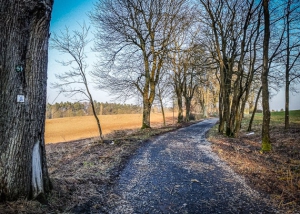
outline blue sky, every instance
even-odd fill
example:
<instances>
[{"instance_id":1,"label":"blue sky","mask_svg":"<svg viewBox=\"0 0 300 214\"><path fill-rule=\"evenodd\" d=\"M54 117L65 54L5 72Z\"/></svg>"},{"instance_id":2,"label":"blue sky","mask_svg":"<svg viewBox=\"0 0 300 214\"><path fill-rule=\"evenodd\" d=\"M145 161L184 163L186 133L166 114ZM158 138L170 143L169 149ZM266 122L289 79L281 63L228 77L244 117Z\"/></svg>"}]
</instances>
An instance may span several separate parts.
<instances>
[{"instance_id":1,"label":"blue sky","mask_svg":"<svg viewBox=\"0 0 300 214\"><path fill-rule=\"evenodd\" d=\"M52 14L51 26L51 30L55 30L54 31L58 28L64 27L66 25L73 25L77 23L75 22L82 22L83 20L87 20L87 16L86 14L93 9L93 4L97 1L95 0L55 0L54 3Z\"/></svg>"},{"instance_id":2,"label":"blue sky","mask_svg":"<svg viewBox=\"0 0 300 214\"><path fill-rule=\"evenodd\" d=\"M93 4L98 1L96 0L55 0L54 3L51 22L50 31L52 35L55 33L59 35L60 31L64 31L65 27L69 27L70 30L78 29L78 24L82 24L84 21L87 25L91 25L87 14L93 10ZM67 98L62 94L58 95L58 89L51 88L51 84L57 81L54 75L67 69L67 68L60 65L56 60L61 60L64 56L57 51L50 48L49 50L48 71L48 79L47 98L47 102L49 103L65 101L76 101L76 98ZM111 100L106 93L94 90L93 91L94 87L91 83L92 94L94 99L101 102L108 102ZM89 68L92 68L93 63L95 60L95 54L93 55L89 55ZM91 37L93 32L90 32Z\"/></svg>"},{"instance_id":3,"label":"blue sky","mask_svg":"<svg viewBox=\"0 0 300 214\"><path fill-rule=\"evenodd\" d=\"M78 27L78 23L82 23L85 22L88 26L90 23L87 14L93 10L93 4L98 0L55 0L52 15L51 25L50 29L51 33L55 33L59 34L60 30L64 30L65 26L67 26L71 29L75 29ZM61 59L62 57L57 51L50 49L49 52L48 77L48 92L47 96L48 100L47 102L52 103L55 99L55 102L68 101L76 101L76 100L64 97L64 95L60 95L57 97L58 94L57 89L52 89L50 84L56 81L55 74L61 71L66 68L59 65L55 60ZM285 95L283 89L279 93L270 100L270 106L271 110L279 110L284 108L284 97ZM105 93L98 90L93 90L94 88L92 85L92 94L94 99L101 102L108 102L112 99ZM300 109L300 93L294 95L290 92L290 109ZM91 69L96 56L91 55L89 63ZM298 86L299 92L300 90L300 86Z\"/></svg>"}]
</instances>

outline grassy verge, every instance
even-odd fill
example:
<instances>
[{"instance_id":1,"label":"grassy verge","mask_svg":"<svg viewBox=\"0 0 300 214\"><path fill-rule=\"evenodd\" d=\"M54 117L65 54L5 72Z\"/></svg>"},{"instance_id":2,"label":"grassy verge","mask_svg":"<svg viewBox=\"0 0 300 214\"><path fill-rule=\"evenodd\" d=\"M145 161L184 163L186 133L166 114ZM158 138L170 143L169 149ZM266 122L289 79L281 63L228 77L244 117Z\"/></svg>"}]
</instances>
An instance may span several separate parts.
<instances>
[{"instance_id":1,"label":"grassy verge","mask_svg":"<svg viewBox=\"0 0 300 214\"><path fill-rule=\"evenodd\" d=\"M115 131L105 137L105 143L101 144L94 143L95 139L89 139L63 143L51 144L46 145L49 173L53 186L53 190L48 196L48 202L44 205L36 201L30 201L22 200L11 202L0 203L0 213L10 214L21 213L98 213L105 213L116 197L111 191L115 181L120 171L125 165L128 160L135 152L139 148L150 139L157 135L175 130L184 126L189 126L191 123L172 125L164 127L140 130L140 129L125 130Z\"/></svg>"},{"instance_id":2,"label":"grassy verge","mask_svg":"<svg viewBox=\"0 0 300 214\"><path fill-rule=\"evenodd\" d=\"M272 112L271 117L271 122L270 126L271 130L272 152L265 154L260 154L261 144L261 132L262 114L257 114L253 123L253 133L250 134L246 132L250 118L246 117L243 121L241 135L237 138L229 138L218 134L216 125L209 133L209 139L213 144L213 150L238 173L244 176L248 183L257 190L263 193L268 193L276 206L281 209L284 209L286 213L294 213L300 210L300 110L290 112L290 130L284 130L284 112Z\"/></svg>"}]
</instances>

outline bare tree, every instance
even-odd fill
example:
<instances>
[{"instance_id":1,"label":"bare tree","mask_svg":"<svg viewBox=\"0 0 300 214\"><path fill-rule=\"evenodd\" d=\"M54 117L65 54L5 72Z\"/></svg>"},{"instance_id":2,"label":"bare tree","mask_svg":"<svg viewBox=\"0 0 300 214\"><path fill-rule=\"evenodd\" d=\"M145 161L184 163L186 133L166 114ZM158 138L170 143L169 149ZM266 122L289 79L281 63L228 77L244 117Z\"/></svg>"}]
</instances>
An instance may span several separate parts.
<instances>
[{"instance_id":1,"label":"bare tree","mask_svg":"<svg viewBox=\"0 0 300 214\"><path fill-rule=\"evenodd\" d=\"M218 81L216 77L215 76L216 68L208 66L205 69L203 80L204 80L202 84L198 87L196 95L197 101L200 105L204 119L208 117L209 113L216 113L218 98Z\"/></svg>"},{"instance_id":2,"label":"bare tree","mask_svg":"<svg viewBox=\"0 0 300 214\"><path fill-rule=\"evenodd\" d=\"M290 95L289 93L290 89L290 85L294 80L300 79L300 73L298 72L299 68L300 50L299 29L298 25L300 20L300 6L299 1L287 0L285 11L285 15L284 20L285 21L284 26L286 33L286 45L285 50L286 48L285 64L285 129L289 129L289 101Z\"/></svg>"},{"instance_id":3,"label":"bare tree","mask_svg":"<svg viewBox=\"0 0 300 214\"><path fill-rule=\"evenodd\" d=\"M150 128L150 114L156 91L156 87L168 52L168 48L174 37L182 26L180 21L186 12L185 0L165 0L167 1L155 0L150 1L142 0L99 0L91 17L97 30L95 49L100 53L99 57L101 61L97 66L99 69L93 75L98 78L100 87L105 87L114 95L118 94L124 97L135 95L140 92L143 102L143 115L142 128Z\"/></svg>"},{"instance_id":4,"label":"bare tree","mask_svg":"<svg viewBox=\"0 0 300 214\"><path fill-rule=\"evenodd\" d=\"M60 35L55 34L51 40L52 41L51 46L56 49L63 54L66 54L71 58L63 61L58 61L61 65L66 66L71 69L69 71L65 71L61 74L57 74L56 77L59 81L59 82L53 84L53 87L59 89L61 93L65 93L68 97L72 97L78 94L84 96L84 98L88 100L92 108L93 114L96 121L99 133L100 140L102 143L103 139L102 131L99 119L96 112L94 102L92 95L90 91L88 79L88 70L87 72L88 65L86 61L87 57L86 52L87 45L92 41L88 38L89 28L84 24L80 26L81 31L75 30L70 33L67 27L63 33L62 31Z\"/></svg>"},{"instance_id":5,"label":"bare tree","mask_svg":"<svg viewBox=\"0 0 300 214\"><path fill-rule=\"evenodd\" d=\"M169 59L169 66L172 71L171 78L172 76L172 83L177 100L178 111L177 122L179 123L183 122L183 94L185 77L184 75L183 58L182 53L180 49L181 45L176 42L174 43L175 47L171 54L170 52L168 57Z\"/></svg>"},{"instance_id":6,"label":"bare tree","mask_svg":"<svg viewBox=\"0 0 300 214\"><path fill-rule=\"evenodd\" d=\"M260 31L260 24L261 16L259 4L255 1L219 0L214 1L204 0L200 0L201 5L200 10L201 15L200 20L206 28L204 30L205 36L201 36L202 44L206 44L207 48L211 53L211 55L218 67L219 74L217 76L220 85L219 100L219 119L220 117L219 132L222 133L225 131L227 136L237 136L239 132L244 109L246 104L254 75L258 72L260 65L256 62L257 53L259 45Z\"/></svg>"},{"instance_id":7,"label":"bare tree","mask_svg":"<svg viewBox=\"0 0 300 214\"><path fill-rule=\"evenodd\" d=\"M185 17L182 21L185 27L181 31L177 33L171 45L170 50L171 50L168 55L168 61L167 68L171 71L172 83L177 98L178 112L178 123L183 122L183 99L184 97L186 112L186 120L189 121L191 102L195 91L199 83L198 79L199 75L198 74L201 69L201 66L199 62L200 57L199 56L199 46L195 41L196 41L199 30L198 24L195 19L195 10L191 9L189 13L185 15Z\"/></svg>"},{"instance_id":8,"label":"bare tree","mask_svg":"<svg viewBox=\"0 0 300 214\"><path fill-rule=\"evenodd\" d=\"M191 109L191 103L194 97L195 91L204 84L205 84L208 79L207 78L207 71L209 71L205 68L207 63L207 58L206 54L204 50L200 44L194 44L192 43L193 46L183 51L187 57L183 63L184 78L183 85L183 96L185 99L186 115L186 119L187 123L190 119Z\"/></svg>"},{"instance_id":9,"label":"bare tree","mask_svg":"<svg viewBox=\"0 0 300 214\"><path fill-rule=\"evenodd\" d=\"M0 3L0 112L0 149L1 153L0 166L0 200L14 200L24 198L43 198L44 194L50 191L51 186L47 168L44 135L45 129L46 94L49 27L51 16L53 0L21 0L17 1L7 0L1 0Z\"/></svg>"},{"instance_id":10,"label":"bare tree","mask_svg":"<svg viewBox=\"0 0 300 214\"><path fill-rule=\"evenodd\" d=\"M156 86L157 88L157 94L156 98L158 101L161 108L161 110L163 117L163 122L164 126L166 125L165 112L164 103L165 105L165 100L167 100L171 98L170 96L172 95L172 88L173 90L171 83L169 79L170 75L166 74L167 72L167 70L164 70L163 73L165 73L161 75L159 81Z\"/></svg>"},{"instance_id":11,"label":"bare tree","mask_svg":"<svg viewBox=\"0 0 300 214\"><path fill-rule=\"evenodd\" d=\"M262 86L262 99L263 113L262 134L262 147L261 149L263 152L272 150L271 149L270 132L270 118L269 97L268 77L269 71L269 51L270 29L270 23L269 4L269 0L263 0L262 4L264 17L264 29L263 50L263 68L261 76Z\"/></svg>"},{"instance_id":12,"label":"bare tree","mask_svg":"<svg viewBox=\"0 0 300 214\"><path fill-rule=\"evenodd\" d=\"M262 87L260 87L258 92L257 95L254 106L250 121L248 127L247 131L251 131L252 129L252 125L254 118L257 108L258 103L262 89Z\"/></svg>"}]
</instances>

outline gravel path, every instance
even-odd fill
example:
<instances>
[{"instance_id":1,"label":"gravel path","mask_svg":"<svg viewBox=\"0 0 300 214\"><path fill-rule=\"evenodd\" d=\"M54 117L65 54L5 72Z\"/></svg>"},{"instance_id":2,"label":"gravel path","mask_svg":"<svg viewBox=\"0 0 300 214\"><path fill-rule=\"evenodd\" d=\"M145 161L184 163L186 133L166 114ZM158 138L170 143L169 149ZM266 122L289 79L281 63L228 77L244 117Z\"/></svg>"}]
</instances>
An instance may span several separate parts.
<instances>
[{"instance_id":1,"label":"gravel path","mask_svg":"<svg viewBox=\"0 0 300 214\"><path fill-rule=\"evenodd\" d=\"M210 146L210 143L205 140L205 132L217 122L216 118L199 123L161 136L142 147L130 161L120 175L119 180L115 187L114 192L115 198L111 198L115 205L111 207L110 213L199 213L276 213L267 203L263 197L248 186L241 177L236 174L213 153Z\"/></svg>"}]
</instances>

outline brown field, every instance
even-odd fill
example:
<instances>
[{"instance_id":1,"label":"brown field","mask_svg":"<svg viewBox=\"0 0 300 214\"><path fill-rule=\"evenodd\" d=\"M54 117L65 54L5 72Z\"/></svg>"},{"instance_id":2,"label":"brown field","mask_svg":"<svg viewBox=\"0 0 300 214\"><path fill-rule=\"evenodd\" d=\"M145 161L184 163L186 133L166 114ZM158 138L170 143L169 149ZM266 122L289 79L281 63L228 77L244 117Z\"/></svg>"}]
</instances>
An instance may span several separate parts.
<instances>
[{"instance_id":1,"label":"brown field","mask_svg":"<svg viewBox=\"0 0 300 214\"><path fill-rule=\"evenodd\" d=\"M85 116L81 117L73 117L50 119L46 119L46 124L45 139L46 143L55 143L75 140L94 137L98 135L98 132L96 122L93 116ZM123 114L118 115L103 115L99 116L102 129L104 135L108 134L115 130L130 129L136 129L141 127L142 121L142 114ZM151 126L162 126L163 122L162 114L158 113L151 113ZM169 111L166 115L166 119L168 124L173 123L173 113ZM175 115L176 118L176 112Z\"/></svg>"}]
</instances>

